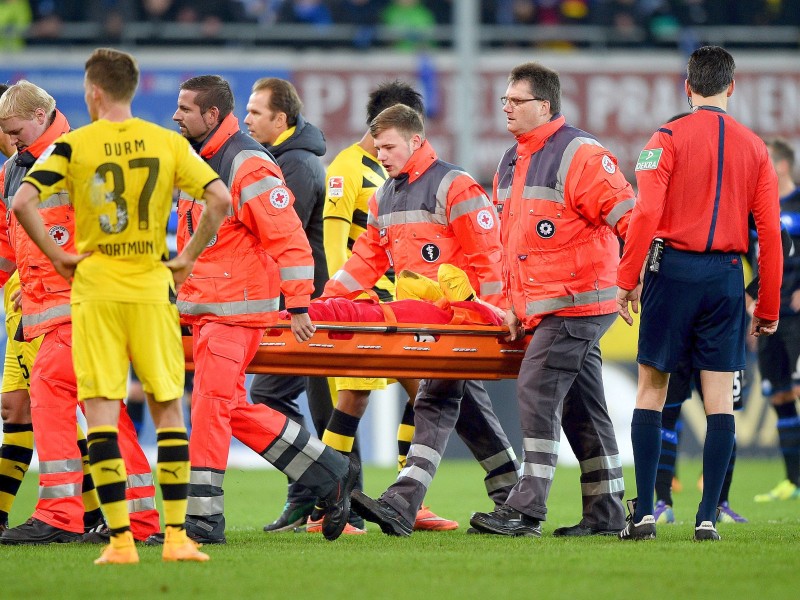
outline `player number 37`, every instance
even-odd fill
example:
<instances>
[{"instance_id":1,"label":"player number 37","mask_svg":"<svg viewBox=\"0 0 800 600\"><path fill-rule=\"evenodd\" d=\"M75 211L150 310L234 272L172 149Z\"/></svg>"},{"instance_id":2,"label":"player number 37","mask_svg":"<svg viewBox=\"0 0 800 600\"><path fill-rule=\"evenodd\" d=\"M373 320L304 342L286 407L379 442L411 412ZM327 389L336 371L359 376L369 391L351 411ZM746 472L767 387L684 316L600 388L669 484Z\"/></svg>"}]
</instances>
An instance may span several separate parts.
<instances>
[{"instance_id":1,"label":"player number 37","mask_svg":"<svg viewBox=\"0 0 800 600\"><path fill-rule=\"evenodd\" d=\"M126 186L124 172L119 163L102 163L96 170L96 176L105 182L108 175L111 175L112 190L106 194L106 201L116 204L116 223L112 223L110 216L104 214L99 216L100 229L107 234L115 234L120 233L126 229L129 221L128 202L126 195ZM149 204L158 179L160 163L159 158L135 158L128 161L128 166L131 170L136 169L147 169L147 177L138 199L138 229L143 230L149 229Z\"/></svg>"}]
</instances>

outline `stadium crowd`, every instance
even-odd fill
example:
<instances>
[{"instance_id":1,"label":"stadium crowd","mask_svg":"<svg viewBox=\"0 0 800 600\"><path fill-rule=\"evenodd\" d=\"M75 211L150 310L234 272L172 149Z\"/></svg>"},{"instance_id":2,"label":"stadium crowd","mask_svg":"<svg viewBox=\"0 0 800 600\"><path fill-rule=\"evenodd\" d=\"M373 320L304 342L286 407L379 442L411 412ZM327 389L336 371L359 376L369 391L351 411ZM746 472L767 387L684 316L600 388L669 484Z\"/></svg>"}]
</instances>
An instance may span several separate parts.
<instances>
[{"instance_id":1,"label":"stadium crowd","mask_svg":"<svg viewBox=\"0 0 800 600\"><path fill-rule=\"evenodd\" d=\"M383 26L411 34L411 39L396 43L401 47L432 46L449 42L432 34L435 27L452 25L455 1L451 0L71 0L3 0L0 4L0 28L4 33L3 45L7 48L19 47L26 42L33 45L57 43L71 37L64 26L86 23L98 25L92 34L82 34L86 43L114 42L121 39L125 27L132 23L149 24L156 28L171 24L200 26L204 39L222 38L221 27L226 24L251 24L261 29L265 40L281 24L306 25L317 30L337 25L357 27L352 37L325 44L365 48L381 42L376 35L376 27ZM637 47L673 45L694 38L693 28L720 26L800 26L800 0L751 0L733 3L722 0L481 0L480 5L480 24L497 26L593 26L605 30L610 46ZM136 40L138 44L186 41L180 38L169 39L171 35L162 30L156 38ZM565 33L560 46L580 45L587 40L581 35ZM502 37L491 40L493 45L530 45L532 41L507 42Z\"/></svg>"}]
</instances>

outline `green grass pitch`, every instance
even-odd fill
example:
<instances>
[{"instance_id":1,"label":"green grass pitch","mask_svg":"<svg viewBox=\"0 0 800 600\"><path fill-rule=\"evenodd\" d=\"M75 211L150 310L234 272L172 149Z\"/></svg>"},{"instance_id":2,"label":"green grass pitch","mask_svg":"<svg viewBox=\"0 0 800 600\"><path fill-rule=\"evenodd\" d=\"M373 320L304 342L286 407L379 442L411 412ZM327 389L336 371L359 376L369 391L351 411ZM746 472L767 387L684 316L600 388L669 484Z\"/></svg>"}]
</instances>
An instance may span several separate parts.
<instances>
[{"instance_id":1,"label":"green grass pitch","mask_svg":"<svg viewBox=\"0 0 800 600\"><path fill-rule=\"evenodd\" d=\"M695 485L701 467L697 461L682 461L679 467L684 490L674 496L677 525L659 525L657 541L626 543L607 538L568 540L551 537L553 528L576 523L580 516L578 468L558 467L549 505L550 511L542 539L516 539L466 534L470 512L491 509L482 485L482 471L475 462L444 461L426 499L435 512L460 521L460 530L443 533L418 533L404 539L385 536L372 524L366 536L344 536L332 544L316 534L264 534L260 528L280 512L285 492L284 476L275 471L229 470L225 479L228 545L206 547L213 560L204 564L161 563L159 549L140 546L141 564L128 566L93 566L100 547L76 544L35 547L0 546L0 597L4 600L121 598L219 598L228 600L286 598L439 598L503 600L507 598L621 599L630 598L696 598L760 600L797 597L800 586L800 501L755 505L752 495L770 489L782 476L780 461L738 460L730 504L752 521L748 524L718 526L723 540L716 544L691 542L693 519L700 494ZM27 476L10 520L14 526L30 515L36 493L36 473ZM378 494L394 479L392 470L367 467L365 471L367 493ZM629 491L634 489L632 468L625 469Z\"/></svg>"}]
</instances>

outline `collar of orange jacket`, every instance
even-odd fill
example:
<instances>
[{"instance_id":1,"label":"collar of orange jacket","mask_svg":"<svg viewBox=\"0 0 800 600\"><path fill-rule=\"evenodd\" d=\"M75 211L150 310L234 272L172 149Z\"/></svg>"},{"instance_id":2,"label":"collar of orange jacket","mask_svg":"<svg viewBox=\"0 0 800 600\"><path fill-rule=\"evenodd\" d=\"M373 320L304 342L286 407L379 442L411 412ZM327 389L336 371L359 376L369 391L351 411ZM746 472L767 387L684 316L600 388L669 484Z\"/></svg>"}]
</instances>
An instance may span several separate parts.
<instances>
[{"instance_id":1,"label":"collar of orange jacket","mask_svg":"<svg viewBox=\"0 0 800 600\"><path fill-rule=\"evenodd\" d=\"M53 122L38 139L24 150L31 154L34 158L38 158L56 139L70 130L70 127L65 115L56 109Z\"/></svg>"},{"instance_id":2,"label":"collar of orange jacket","mask_svg":"<svg viewBox=\"0 0 800 600\"><path fill-rule=\"evenodd\" d=\"M548 122L531 130L517 137L518 145L518 152L531 154L541 149L548 138L550 137L565 124L565 117L559 114L557 114Z\"/></svg>"},{"instance_id":3,"label":"collar of orange jacket","mask_svg":"<svg viewBox=\"0 0 800 600\"><path fill-rule=\"evenodd\" d=\"M199 151L201 158L208 159L215 155L224 144L234 135L239 132L239 125L238 120L232 112L222 121L218 127L207 140Z\"/></svg>"},{"instance_id":4,"label":"collar of orange jacket","mask_svg":"<svg viewBox=\"0 0 800 600\"><path fill-rule=\"evenodd\" d=\"M410 183L419 178L438 158L434 150L427 140L424 140L422 145L412 154L403 168L400 175L407 174Z\"/></svg>"}]
</instances>

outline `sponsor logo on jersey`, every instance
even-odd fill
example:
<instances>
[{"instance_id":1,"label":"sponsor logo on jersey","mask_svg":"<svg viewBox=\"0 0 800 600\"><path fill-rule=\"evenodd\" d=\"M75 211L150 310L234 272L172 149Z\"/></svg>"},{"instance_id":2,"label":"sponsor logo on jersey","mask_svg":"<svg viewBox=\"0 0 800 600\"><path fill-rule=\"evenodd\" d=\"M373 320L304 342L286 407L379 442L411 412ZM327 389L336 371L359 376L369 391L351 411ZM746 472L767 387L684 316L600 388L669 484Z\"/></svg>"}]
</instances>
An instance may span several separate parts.
<instances>
[{"instance_id":1,"label":"sponsor logo on jersey","mask_svg":"<svg viewBox=\"0 0 800 600\"><path fill-rule=\"evenodd\" d=\"M648 170L653 170L657 169L659 163L662 155L663 149L661 148L656 148L652 149L646 149L642 150L636 164L635 171Z\"/></svg>"},{"instance_id":2,"label":"sponsor logo on jersey","mask_svg":"<svg viewBox=\"0 0 800 600\"><path fill-rule=\"evenodd\" d=\"M613 174L616 170L616 166L613 161L608 155L604 155L602 159L602 165L605 171L609 173L609 174Z\"/></svg>"},{"instance_id":3,"label":"sponsor logo on jersey","mask_svg":"<svg viewBox=\"0 0 800 600\"><path fill-rule=\"evenodd\" d=\"M49 229L48 234L58 246L63 246L69 241L70 237L69 231L64 226L58 225L54 225Z\"/></svg>"},{"instance_id":4,"label":"sponsor logo on jersey","mask_svg":"<svg viewBox=\"0 0 800 600\"><path fill-rule=\"evenodd\" d=\"M328 179L328 194L330 198L341 198L343 195L344 178L341 176L333 176Z\"/></svg>"},{"instance_id":5,"label":"sponsor logo on jersey","mask_svg":"<svg viewBox=\"0 0 800 600\"><path fill-rule=\"evenodd\" d=\"M432 243L429 243L424 245L421 249L421 255L423 259L427 262L431 263L436 262L439 258L441 253L439 247Z\"/></svg>"},{"instance_id":6,"label":"sponsor logo on jersey","mask_svg":"<svg viewBox=\"0 0 800 600\"><path fill-rule=\"evenodd\" d=\"M286 208L289 204L290 200L290 195L288 190L283 187L275 187L270 193L269 199L272 206L278 209Z\"/></svg>"},{"instance_id":7,"label":"sponsor logo on jersey","mask_svg":"<svg viewBox=\"0 0 800 600\"><path fill-rule=\"evenodd\" d=\"M536 226L536 231L538 235L542 238L546 239L550 238L554 235L556 230L555 226L553 222L545 219L538 222Z\"/></svg>"},{"instance_id":8,"label":"sponsor logo on jersey","mask_svg":"<svg viewBox=\"0 0 800 600\"><path fill-rule=\"evenodd\" d=\"M483 209L478 212L476 219L479 226L483 229L487 230L491 229L494 225L494 219L492 213L487 209Z\"/></svg>"}]
</instances>

